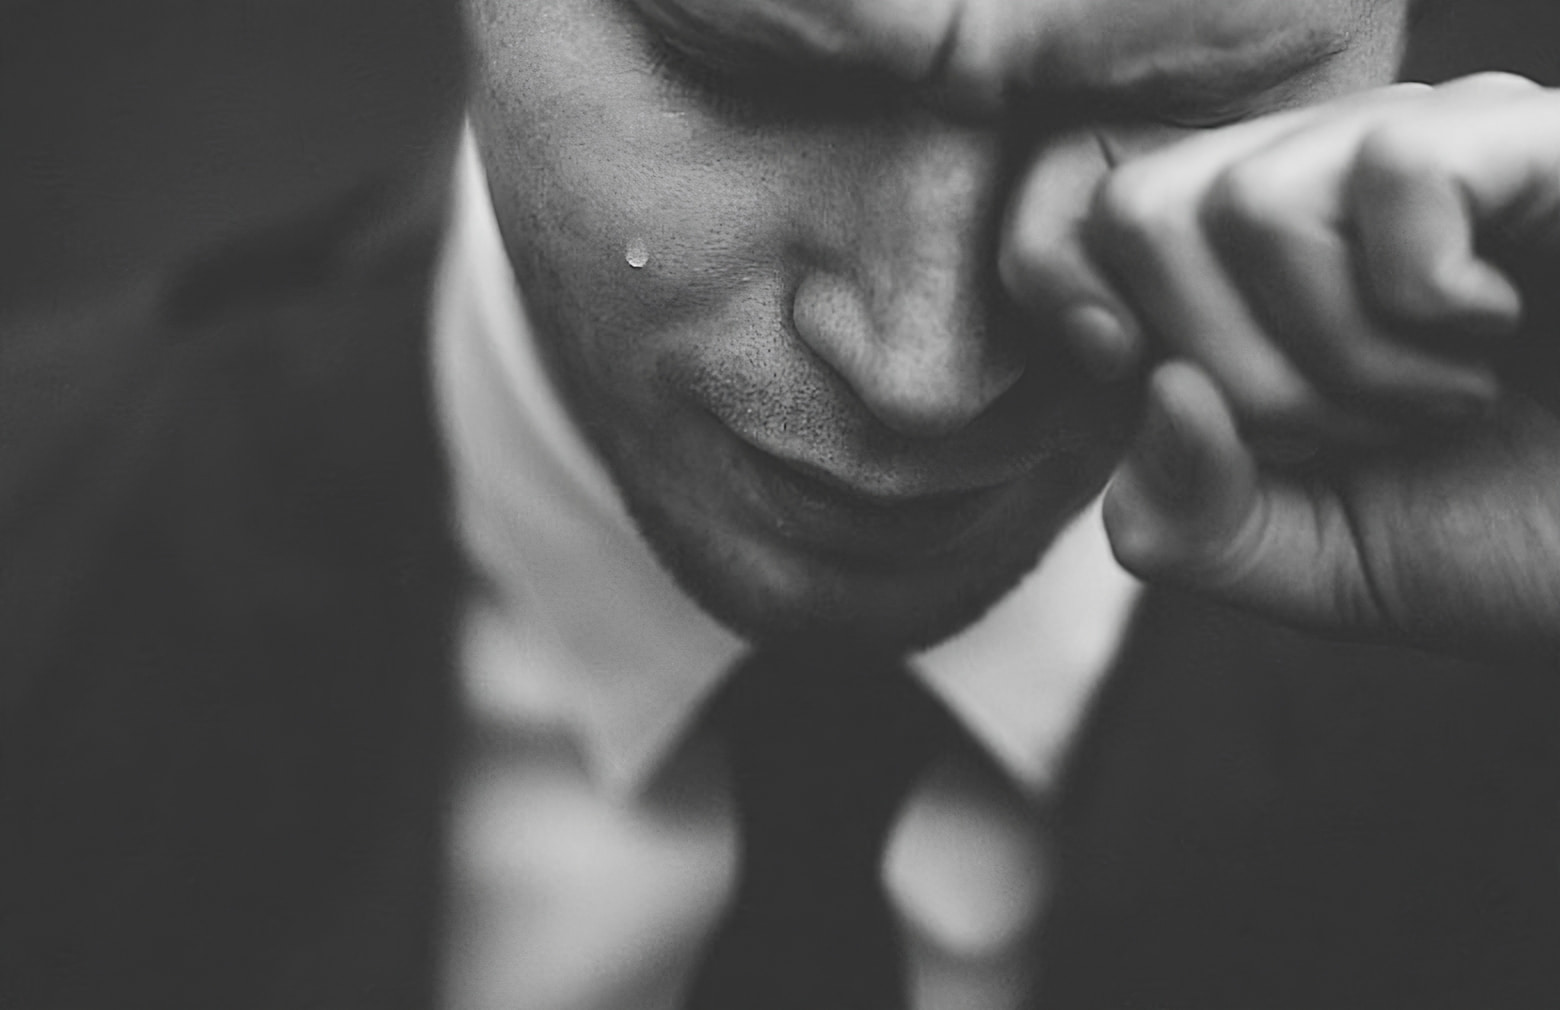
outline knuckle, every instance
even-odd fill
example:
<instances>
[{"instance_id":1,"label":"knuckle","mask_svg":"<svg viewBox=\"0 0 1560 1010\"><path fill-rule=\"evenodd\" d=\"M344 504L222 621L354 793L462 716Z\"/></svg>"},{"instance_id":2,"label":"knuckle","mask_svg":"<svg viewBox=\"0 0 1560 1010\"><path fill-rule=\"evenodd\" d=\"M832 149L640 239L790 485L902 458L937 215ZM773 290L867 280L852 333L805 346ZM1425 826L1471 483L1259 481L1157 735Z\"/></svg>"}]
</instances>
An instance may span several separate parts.
<instances>
[{"instance_id":1,"label":"knuckle","mask_svg":"<svg viewBox=\"0 0 1560 1010\"><path fill-rule=\"evenodd\" d=\"M1036 308L1050 305L1078 285L1079 268L1075 259L1057 239L1042 232L1018 229L1002 244L997 257L998 276L1005 290L1021 304Z\"/></svg>"},{"instance_id":2,"label":"knuckle","mask_svg":"<svg viewBox=\"0 0 1560 1010\"><path fill-rule=\"evenodd\" d=\"M1543 89L1537 82L1512 72L1490 70L1475 73L1462 78L1448 86L1448 90L1473 90L1497 92L1539 91Z\"/></svg>"},{"instance_id":3,"label":"knuckle","mask_svg":"<svg viewBox=\"0 0 1560 1010\"><path fill-rule=\"evenodd\" d=\"M1247 161L1226 170L1218 178L1210 195L1209 204L1211 211L1222 218L1231 218L1237 221L1266 222L1281 217L1283 201L1277 179L1262 161Z\"/></svg>"},{"instance_id":4,"label":"knuckle","mask_svg":"<svg viewBox=\"0 0 1560 1010\"><path fill-rule=\"evenodd\" d=\"M1014 231L999 247L997 258L997 269L999 278L1004 288L1010 293L1017 294L1024 292L1034 284L1037 278L1037 263L1034 250L1023 242L1020 234Z\"/></svg>"},{"instance_id":5,"label":"knuckle","mask_svg":"<svg viewBox=\"0 0 1560 1010\"><path fill-rule=\"evenodd\" d=\"M1264 161L1256 160L1231 167L1222 173L1212 187L1203 209L1204 224L1213 238L1223 244L1233 244L1238 251L1265 249L1281 239L1290 226L1289 221L1293 214L1293 202L1281 175Z\"/></svg>"},{"instance_id":6,"label":"knuckle","mask_svg":"<svg viewBox=\"0 0 1560 1010\"><path fill-rule=\"evenodd\" d=\"M1381 123L1369 130L1360 142L1356 159L1356 170L1368 187L1376 191L1400 187L1410 180L1423 176L1435 168L1438 148L1437 139L1422 121L1405 119Z\"/></svg>"},{"instance_id":7,"label":"knuckle","mask_svg":"<svg viewBox=\"0 0 1560 1010\"><path fill-rule=\"evenodd\" d=\"M1031 218L1019 217L1013 224L999 250L998 267L1004 281L1010 284L1023 285L1045 280L1056 268L1061 240Z\"/></svg>"},{"instance_id":8,"label":"knuckle","mask_svg":"<svg viewBox=\"0 0 1560 1010\"><path fill-rule=\"evenodd\" d=\"M1103 183L1098 193L1093 220L1095 237L1138 254L1151 253L1183 230L1181 206L1183 202L1157 174L1139 163L1119 169Z\"/></svg>"}]
</instances>

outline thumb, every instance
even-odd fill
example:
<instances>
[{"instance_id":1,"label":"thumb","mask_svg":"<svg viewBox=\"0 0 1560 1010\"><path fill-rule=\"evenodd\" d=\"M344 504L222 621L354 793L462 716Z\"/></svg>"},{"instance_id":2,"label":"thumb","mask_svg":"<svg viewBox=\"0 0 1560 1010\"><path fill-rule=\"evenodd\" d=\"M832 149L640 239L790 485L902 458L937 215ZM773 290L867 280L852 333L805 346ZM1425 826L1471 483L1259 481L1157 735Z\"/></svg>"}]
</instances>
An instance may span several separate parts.
<instances>
[{"instance_id":1,"label":"thumb","mask_svg":"<svg viewBox=\"0 0 1560 1010\"><path fill-rule=\"evenodd\" d=\"M1324 487L1307 485L1264 471L1240 436L1224 397L1207 374L1189 362L1177 360L1163 363L1151 377L1144 420L1138 438L1112 480L1104 502L1104 522L1118 562L1146 581L1177 585L1283 622L1340 632L1356 631L1376 625L1379 611L1364 574L1352 527L1337 497Z\"/></svg>"}]
</instances>

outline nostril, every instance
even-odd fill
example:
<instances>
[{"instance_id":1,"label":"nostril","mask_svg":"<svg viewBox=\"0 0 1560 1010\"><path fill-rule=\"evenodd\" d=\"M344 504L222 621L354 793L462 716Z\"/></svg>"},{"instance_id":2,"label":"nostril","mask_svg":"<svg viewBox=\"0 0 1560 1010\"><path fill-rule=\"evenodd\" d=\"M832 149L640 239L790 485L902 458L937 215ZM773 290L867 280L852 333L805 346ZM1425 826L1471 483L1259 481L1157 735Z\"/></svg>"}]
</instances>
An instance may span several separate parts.
<instances>
[{"instance_id":1,"label":"nostril","mask_svg":"<svg viewBox=\"0 0 1560 1010\"><path fill-rule=\"evenodd\" d=\"M906 436L930 438L946 436L964 428L986 412L1023 374L1023 357L997 327L988 326L972 306L949 290L943 298L928 297L939 290L937 285L925 285L912 297L872 299L846 278L821 272L802 281L792 304L792 323L799 338L849 386L870 412L887 427Z\"/></svg>"}]
</instances>

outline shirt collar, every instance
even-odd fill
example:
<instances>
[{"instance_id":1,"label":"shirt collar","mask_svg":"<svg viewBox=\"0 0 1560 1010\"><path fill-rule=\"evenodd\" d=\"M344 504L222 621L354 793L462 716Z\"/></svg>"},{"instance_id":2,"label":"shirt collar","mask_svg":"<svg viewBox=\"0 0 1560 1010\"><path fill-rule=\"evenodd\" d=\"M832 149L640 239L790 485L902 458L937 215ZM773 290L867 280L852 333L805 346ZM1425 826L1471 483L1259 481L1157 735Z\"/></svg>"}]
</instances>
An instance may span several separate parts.
<instances>
[{"instance_id":1,"label":"shirt collar","mask_svg":"<svg viewBox=\"0 0 1560 1010\"><path fill-rule=\"evenodd\" d=\"M645 783L746 647L739 637L712 619L675 584L639 535L605 469L566 412L545 373L533 339L533 328L504 250L475 144L468 130L456 167L454 212L437 278L432 320L434 380L441 425L452 463L457 533L477 577L468 614L487 614L487 630L461 665L471 702L486 720L549 721L575 734L593 773L608 789L633 790ZM913 668L1018 782L1036 791L1049 787L1070 737L1121 638L1139 587L1111 559L1095 508L1071 525L1037 570L969 630L912 660Z\"/></svg>"}]
</instances>

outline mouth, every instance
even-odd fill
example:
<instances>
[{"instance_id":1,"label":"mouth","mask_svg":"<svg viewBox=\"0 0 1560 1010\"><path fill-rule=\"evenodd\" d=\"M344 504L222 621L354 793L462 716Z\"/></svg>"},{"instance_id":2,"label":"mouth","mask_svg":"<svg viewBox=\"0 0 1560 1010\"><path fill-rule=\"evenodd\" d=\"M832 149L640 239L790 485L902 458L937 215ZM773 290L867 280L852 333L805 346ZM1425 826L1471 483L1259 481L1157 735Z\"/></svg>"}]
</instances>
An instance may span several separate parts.
<instances>
[{"instance_id":1,"label":"mouth","mask_svg":"<svg viewBox=\"0 0 1560 1010\"><path fill-rule=\"evenodd\" d=\"M1024 537L1081 498L1116 441L1114 431L1130 418L1128 394L1072 382L1070 374L1042 372L1010 393L969 426L948 437L919 439L902 436L876 423L845 391L809 378L751 381L739 366L718 374L703 368L690 379L678 375L678 385L707 423L705 449L717 453L725 472L711 499L730 497L727 517L763 542L825 562L883 574L945 572L1005 550L1005 539Z\"/></svg>"},{"instance_id":2,"label":"mouth","mask_svg":"<svg viewBox=\"0 0 1560 1010\"><path fill-rule=\"evenodd\" d=\"M922 562L951 554L993 521L1012 481L947 488L897 474L844 477L819 463L786 457L736 436L737 465L747 473L751 503L769 530L796 545L846 559L883 564Z\"/></svg>"}]
</instances>

